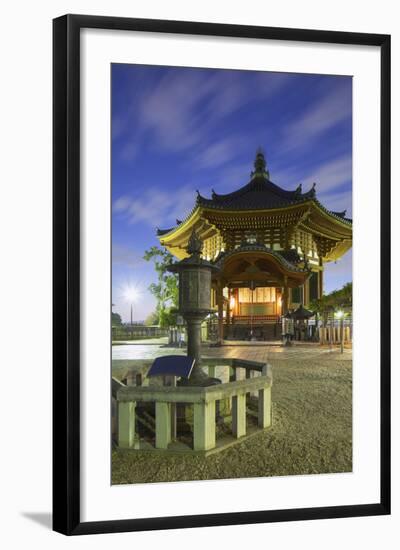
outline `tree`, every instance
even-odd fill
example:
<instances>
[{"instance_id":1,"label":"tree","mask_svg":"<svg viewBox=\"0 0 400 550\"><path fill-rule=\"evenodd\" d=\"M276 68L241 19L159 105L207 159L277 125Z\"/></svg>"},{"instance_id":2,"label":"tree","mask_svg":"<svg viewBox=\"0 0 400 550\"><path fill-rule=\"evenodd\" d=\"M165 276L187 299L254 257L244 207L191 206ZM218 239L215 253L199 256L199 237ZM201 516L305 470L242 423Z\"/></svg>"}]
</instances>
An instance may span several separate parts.
<instances>
[{"instance_id":1,"label":"tree","mask_svg":"<svg viewBox=\"0 0 400 550\"><path fill-rule=\"evenodd\" d=\"M176 309L178 304L178 279L177 275L168 272L168 268L173 262L173 255L168 251L153 245L149 250L145 251L144 258L147 261L153 261L157 276L157 283L152 283L149 287L150 292L154 295L157 301L156 313L158 317L159 326L163 327L170 326L176 323L176 314L174 314L173 309Z\"/></svg>"},{"instance_id":2,"label":"tree","mask_svg":"<svg viewBox=\"0 0 400 550\"><path fill-rule=\"evenodd\" d=\"M321 314L325 323L329 314L337 310L342 309L352 312L352 281L344 285L341 289L335 290L328 294L324 294L321 298L313 301L310 305L313 310Z\"/></svg>"},{"instance_id":3,"label":"tree","mask_svg":"<svg viewBox=\"0 0 400 550\"><path fill-rule=\"evenodd\" d=\"M160 311L159 323L160 327L163 327L176 326L177 322L178 309L174 307L170 307L172 308L167 308L161 312Z\"/></svg>"},{"instance_id":4,"label":"tree","mask_svg":"<svg viewBox=\"0 0 400 550\"><path fill-rule=\"evenodd\" d=\"M121 316L118 313L112 312L112 326L121 326L122 324Z\"/></svg>"},{"instance_id":5,"label":"tree","mask_svg":"<svg viewBox=\"0 0 400 550\"><path fill-rule=\"evenodd\" d=\"M158 325L159 323L159 313L158 315L157 311L153 311L153 312L149 314L145 320L144 324L147 326L151 326Z\"/></svg>"}]
</instances>

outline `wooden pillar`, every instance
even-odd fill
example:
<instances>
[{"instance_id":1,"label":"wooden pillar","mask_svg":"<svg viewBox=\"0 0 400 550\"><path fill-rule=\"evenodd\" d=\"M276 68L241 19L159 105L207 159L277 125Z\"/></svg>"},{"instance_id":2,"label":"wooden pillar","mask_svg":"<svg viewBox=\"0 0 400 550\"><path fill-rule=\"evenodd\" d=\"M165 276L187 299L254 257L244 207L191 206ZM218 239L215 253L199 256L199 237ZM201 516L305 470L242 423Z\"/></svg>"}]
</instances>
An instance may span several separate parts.
<instances>
[{"instance_id":1,"label":"wooden pillar","mask_svg":"<svg viewBox=\"0 0 400 550\"><path fill-rule=\"evenodd\" d=\"M289 291L287 284L287 277L285 274L284 278L283 283L282 304L282 314L286 314L288 310L288 289Z\"/></svg>"},{"instance_id":2,"label":"wooden pillar","mask_svg":"<svg viewBox=\"0 0 400 550\"><path fill-rule=\"evenodd\" d=\"M308 307L309 305L309 279L307 279L303 286L303 303L304 307Z\"/></svg>"},{"instance_id":3,"label":"wooden pillar","mask_svg":"<svg viewBox=\"0 0 400 550\"><path fill-rule=\"evenodd\" d=\"M232 397L232 430L233 434L237 439L245 435L246 435L246 394L243 394Z\"/></svg>"},{"instance_id":4,"label":"wooden pillar","mask_svg":"<svg viewBox=\"0 0 400 550\"><path fill-rule=\"evenodd\" d=\"M321 298L323 294L324 275L323 268L323 261L321 258L320 261L321 270L319 273L319 278L318 297Z\"/></svg>"},{"instance_id":5,"label":"wooden pillar","mask_svg":"<svg viewBox=\"0 0 400 550\"><path fill-rule=\"evenodd\" d=\"M222 281L218 281L217 292L218 317L218 339L220 343L223 343L223 337L224 339L223 330L223 286Z\"/></svg>"},{"instance_id":6,"label":"wooden pillar","mask_svg":"<svg viewBox=\"0 0 400 550\"><path fill-rule=\"evenodd\" d=\"M215 422L216 424L215 411L215 401L210 402L195 403L193 407L194 413L194 426L193 431L194 449L195 451L202 450L209 450L215 447L216 437Z\"/></svg>"},{"instance_id":7,"label":"wooden pillar","mask_svg":"<svg viewBox=\"0 0 400 550\"><path fill-rule=\"evenodd\" d=\"M124 448L129 448L133 447L135 438L135 412L136 402L118 402L118 443L119 447Z\"/></svg>"},{"instance_id":8,"label":"wooden pillar","mask_svg":"<svg viewBox=\"0 0 400 550\"><path fill-rule=\"evenodd\" d=\"M160 402L157 401L155 409L156 419L156 448L161 449L167 449L169 444L171 441L171 410L170 403Z\"/></svg>"},{"instance_id":9,"label":"wooden pillar","mask_svg":"<svg viewBox=\"0 0 400 550\"><path fill-rule=\"evenodd\" d=\"M236 315L240 315L239 304L239 290L237 287L235 290L235 295L234 293L235 299L235 305L234 314Z\"/></svg>"},{"instance_id":10,"label":"wooden pillar","mask_svg":"<svg viewBox=\"0 0 400 550\"><path fill-rule=\"evenodd\" d=\"M228 287L228 297L226 311L226 331L225 335L228 339L230 336L230 323L231 321L230 316L231 318L230 303L231 295L231 291Z\"/></svg>"}]
</instances>

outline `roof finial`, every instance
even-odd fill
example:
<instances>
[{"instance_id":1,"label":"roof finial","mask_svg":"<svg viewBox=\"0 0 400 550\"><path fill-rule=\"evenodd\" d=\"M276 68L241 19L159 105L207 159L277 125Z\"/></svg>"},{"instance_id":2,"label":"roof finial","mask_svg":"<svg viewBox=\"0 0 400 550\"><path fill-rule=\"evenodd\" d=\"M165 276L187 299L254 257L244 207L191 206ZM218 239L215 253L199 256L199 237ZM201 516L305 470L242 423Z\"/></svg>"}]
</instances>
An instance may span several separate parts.
<instances>
[{"instance_id":1,"label":"roof finial","mask_svg":"<svg viewBox=\"0 0 400 550\"><path fill-rule=\"evenodd\" d=\"M302 183L300 183L295 190L296 195L300 195L302 192Z\"/></svg>"},{"instance_id":2,"label":"roof finial","mask_svg":"<svg viewBox=\"0 0 400 550\"><path fill-rule=\"evenodd\" d=\"M259 147L256 152L256 156L255 160L254 165L256 172L264 172L266 167L266 163L263 150Z\"/></svg>"},{"instance_id":3,"label":"roof finial","mask_svg":"<svg viewBox=\"0 0 400 550\"><path fill-rule=\"evenodd\" d=\"M254 163L254 167L255 169L253 173L252 171L252 176L259 175L263 175L263 176L268 178L269 180L269 172L266 167L266 162L264 152L262 148L258 146L256 153L256 157Z\"/></svg>"}]
</instances>

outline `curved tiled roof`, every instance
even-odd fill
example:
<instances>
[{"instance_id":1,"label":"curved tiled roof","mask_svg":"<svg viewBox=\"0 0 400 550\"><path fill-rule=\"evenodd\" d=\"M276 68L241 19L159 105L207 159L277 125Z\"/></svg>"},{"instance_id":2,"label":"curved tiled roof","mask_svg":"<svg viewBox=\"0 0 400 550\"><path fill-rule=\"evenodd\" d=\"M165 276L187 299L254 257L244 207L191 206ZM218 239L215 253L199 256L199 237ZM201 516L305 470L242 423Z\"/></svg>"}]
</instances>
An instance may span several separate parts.
<instances>
[{"instance_id":1,"label":"curved tiled roof","mask_svg":"<svg viewBox=\"0 0 400 550\"><path fill-rule=\"evenodd\" d=\"M167 229L157 229L157 235L160 236L166 235L174 230L191 216L197 207L220 210L262 210L273 209L296 205L311 200L322 210L336 219L349 225L352 225L352 220L345 217L347 211L339 212L330 211L322 205L316 197L316 183L312 185L311 189L303 194L301 183L296 189L292 191L285 190L274 183L269 179L269 173L266 169L264 155L259 150L256 157L255 166L256 170L252 172L250 181L238 190L225 194L218 194L213 189L211 198L203 197L198 190L195 204L192 210L187 217L182 221L177 219L177 226Z\"/></svg>"},{"instance_id":2,"label":"curved tiled roof","mask_svg":"<svg viewBox=\"0 0 400 550\"><path fill-rule=\"evenodd\" d=\"M347 217L346 218L346 214L347 210L343 210L345 211L337 212L333 211L329 211L329 213L337 217L339 217L343 219L345 221L352 223L352 219Z\"/></svg>"},{"instance_id":3,"label":"curved tiled roof","mask_svg":"<svg viewBox=\"0 0 400 550\"><path fill-rule=\"evenodd\" d=\"M302 193L300 185L295 191L288 191L281 188L269 180L265 174L255 174L248 184L237 190L231 193L225 194L218 194L213 191L211 199L206 198L199 194L197 198L197 205L207 208L234 210L253 210L276 208L287 206L303 202L315 196L315 185L306 193Z\"/></svg>"},{"instance_id":4,"label":"curved tiled roof","mask_svg":"<svg viewBox=\"0 0 400 550\"><path fill-rule=\"evenodd\" d=\"M165 229L161 229L157 228L157 235L160 236L164 235L174 230L177 227L171 227L173 228Z\"/></svg>"},{"instance_id":5,"label":"curved tiled roof","mask_svg":"<svg viewBox=\"0 0 400 550\"><path fill-rule=\"evenodd\" d=\"M326 208L319 200L315 198L315 203L325 212L339 220L343 222L343 221L347 223L348 225L352 225L352 219L350 218L345 217L345 215L346 211L340 212L338 212L332 211Z\"/></svg>"},{"instance_id":6,"label":"curved tiled roof","mask_svg":"<svg viewBox=\"0 0 400 550\"><path fill-rule=\"evenodd\" d=\"M301 273L305 273L309 271L308 269L301 268L288 261L283 255L278 252L271 249L262 244L254 243L247 243L240 246L228 252L224 252L220 253L213 263L218 267L221 267L224 262L230 257L242 252L255 252L257 251L266 253L274 257L282 266L291 271Z\"/></svg>"}]
</instances>

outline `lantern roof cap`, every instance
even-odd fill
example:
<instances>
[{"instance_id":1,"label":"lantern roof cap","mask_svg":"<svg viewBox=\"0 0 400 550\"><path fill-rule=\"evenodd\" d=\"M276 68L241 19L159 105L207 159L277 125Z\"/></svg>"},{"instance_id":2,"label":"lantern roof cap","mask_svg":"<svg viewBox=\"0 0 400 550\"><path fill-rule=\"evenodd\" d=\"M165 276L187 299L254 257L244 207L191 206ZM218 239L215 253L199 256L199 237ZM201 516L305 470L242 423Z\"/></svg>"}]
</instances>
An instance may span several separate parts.
<instances>
[{"instance_id":1,"label":"lantern roof cap","mask_svg":"<svg viewBox=\"0 0 400 550\"><path fill-rule=\"evenodd\" d=\"M290 319L299 320L305 320L310 318L314 316L316 314L315 313L305 308L304 307L302 303L297 309L291 312L287 313L283 316Z\"/></svg>"}]
</instances>

